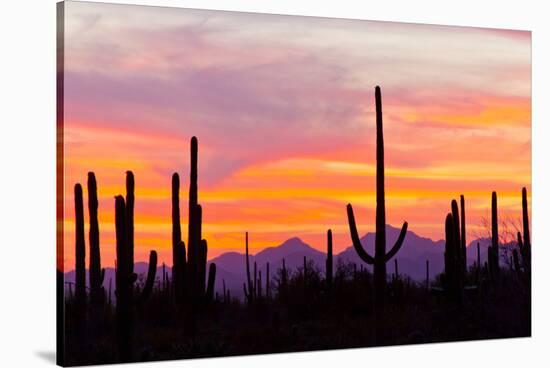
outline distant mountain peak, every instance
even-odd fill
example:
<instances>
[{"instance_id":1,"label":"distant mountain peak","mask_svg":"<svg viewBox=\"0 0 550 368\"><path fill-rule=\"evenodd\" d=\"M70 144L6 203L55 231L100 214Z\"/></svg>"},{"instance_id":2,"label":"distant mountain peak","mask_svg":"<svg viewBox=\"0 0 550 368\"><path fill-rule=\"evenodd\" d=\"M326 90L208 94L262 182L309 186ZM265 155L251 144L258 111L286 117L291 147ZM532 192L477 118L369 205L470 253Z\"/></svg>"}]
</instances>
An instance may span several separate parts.
<instances>
[{"instance_id":1,"label":"distant mountain peak","mask_svg":"<svg viewBox=\"0 0 550 368\"><path fill-rule=\"evenodd\" d=\"M304 247L311 248L311 246L310 246L304 242L301 238L297 237L293 237L288 239L278 246L276 247Z\"/></svg>"},{"instance_id":2,"label":"distant mountain peak","mask_svg":"<svg viewBox=\"0 0 550 368\"><path fill-rule=\"evenodd\" d=\"M278 246L269 247L257 253L255 256L260 258L268 256L276 256L283 257L293 253L305 251L310 251L314 252L318 251L306 243L298 237L293 237L286 240Z\"/></svg>"}]
</instances>

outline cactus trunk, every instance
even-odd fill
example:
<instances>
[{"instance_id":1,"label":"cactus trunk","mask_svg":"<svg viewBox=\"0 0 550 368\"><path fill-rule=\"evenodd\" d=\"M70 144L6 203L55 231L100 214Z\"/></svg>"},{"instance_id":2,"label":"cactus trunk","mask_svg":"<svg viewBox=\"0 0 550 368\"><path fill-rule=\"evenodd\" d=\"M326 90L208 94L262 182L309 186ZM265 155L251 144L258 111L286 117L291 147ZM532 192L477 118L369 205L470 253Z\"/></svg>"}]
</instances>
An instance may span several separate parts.
<instances>
[{"instance_id":1,"label":"cactus trunk","mask_svg":"<svg viewBox=\"0 0 550 368\"><path fill-rule=\"evenodd\" d=\"M498 225L498 215L497 200L497 196L496 192L492 192L491 211L491 245L488 250L488 262L489 270L492 280L495 281L498 277L500 272L499 259L499 252Z\"/></svg>"},{"instance_id":2,"label":"cactus trunk","mask_svg":"<svg viewBox=\"0 0 550 368\"><path fill-rule=\"evenodd\" d=\"M92 171L88 175L88 197L89 219L90 226L89 231L89 247L90 251L89 270L90 292L90 300L91 304L97 307L103 303L104 299L104 289L102 285L103 284L100 254L99 233L98 208L97 185L95 175Z\"/></svg>"},{"instance_id":3,"label":"cactus trunk","mask_svg":"<svg viewBox=\"0 0 550 368\"><path fill-rule=\"evenodd\" d=\"M171 194L172 198L171 202L172 206L172 282L173 295L177 303L181 303L183 296L183 283L185 263L184 262L185 254L181 253L182 248L180 216L179 199L180 180L179 179L179 174L175 173L172 176L172 190Z\"/></svg>"},{"instance_id":4,"label":"cactus trunk","mask_svg":"<svg viewBox=\"0 0 550 368\"><path fill-rule=\"evenodd\" d=\"M130 254L128 249L126 229L126 208L124 198L118 195L115 199L115 210L116 244L117 265L116 274L116 290L117 296L116 313L117 346L119 357L122 361L128 361L132 359L133 353L134 311L132 307L133 295L133 283L135 280L135 275L131 273L130 258Z\"/></svg>"},{"instance_id":5,"label":"cactus trunk","mask_svg":"<svg viewBox=\"0 0 550 368\"><path fill-rule=\"evenodd\" d=\"M75 212L75 306L79 321L83 324L85 323L86 293L85 258L85 245L83 203L82 185L76 184L74 188Z\"/></svg>"},{"instance_id":6,"label":"cactus trunk","mask_svg":"<svg viewBox=\"0 0 550 368\"><path fill-rule=\"evenodd\" d=\"M248 232L246 232L245 235L245 242L246 264L246 270L247 284L244 288L247 301L249 304L253 303L255 294L255 288L252 281L251 276L249 256L249 249Z\"/></svg>"},{"instance_id":7,"label":"cactus trunk","mask_svg":"<svg viewBox=\"0 0 550 368\"><path fill-rule=\"evenodd\" d=\"M522 190L522 211L523 233L523 239L521 239L521 234L518 233L518 245L520 245L520 253L522 260L523 267L530 275L531 269L531 245L530 240L529 219L528 208L527 191L525 187Z\"/></svg>"},{"instance_id":8,"label":"cactus trunk","mask_svg":"<svg viewBox=\"0 0 550 368\"><path fill-rule=\"evenodd\" d=\"M467 271L467 260L466 237L466 231L465 208L465 204L464 195L460 195L460 210L461 208L460 217L460 223L461 257L461 266L462 270L461 272L464 276Z\"/></svg>"},{"instance_id":9,"label":"cactus trunk","mask_svg":"<svg viewBox=\"0 0 550 368\"><path fill-rule=\"evenodd\" d=\"M326 270L326 274L325 276L328 289L332 288L333 276L333 252L332 235L332 231L329 229L327 232L327 249Z\"/></svg>"},{"instance_id":10,"label":"cactus trunk","mask_svg":"<svg viewBox=\"0 0 550 368\"><path fill-rule=\"evenodd\" d=\"M85 245L84 228L83 201L82 188L80 184L76 184L74 189L75 205L75 280L75 290L76 300L79 302L85 302L86 295L85 276Z\"/></svg>"}]
</instances>

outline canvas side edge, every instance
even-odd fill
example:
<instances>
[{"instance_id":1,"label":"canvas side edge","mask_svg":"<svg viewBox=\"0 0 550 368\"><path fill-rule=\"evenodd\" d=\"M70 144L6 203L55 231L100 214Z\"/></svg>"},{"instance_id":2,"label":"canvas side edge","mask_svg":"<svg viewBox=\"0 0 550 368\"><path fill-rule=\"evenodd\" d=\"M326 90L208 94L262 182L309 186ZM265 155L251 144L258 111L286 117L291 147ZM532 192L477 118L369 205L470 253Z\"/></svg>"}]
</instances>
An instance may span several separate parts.
<instances>
[{"instance_id":1,"label":"canvas side edge","mask_svg":"<svg viewBox=\"0 0 550 368\"><path fill-rule=\"evenodd\" d=\"M63 237L64 233L64 181L64 68L65 4L63 1L56 4L56 365L65 366L65 309L64 286L64 241Z\"/></svg>"}]
</instances>

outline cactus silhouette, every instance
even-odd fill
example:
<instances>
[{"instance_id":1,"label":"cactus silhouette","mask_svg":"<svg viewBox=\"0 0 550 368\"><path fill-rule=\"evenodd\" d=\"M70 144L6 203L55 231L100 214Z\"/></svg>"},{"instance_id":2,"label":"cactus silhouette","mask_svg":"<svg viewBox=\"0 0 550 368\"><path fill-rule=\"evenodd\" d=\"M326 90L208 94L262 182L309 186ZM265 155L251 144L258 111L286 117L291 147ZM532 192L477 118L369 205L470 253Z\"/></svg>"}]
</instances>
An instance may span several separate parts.
<instances>
[{"instance_id":1,"label":"cactus silhouette","mask_svg":"<svg viewBox=\"0 0 550 368\"><path fill-rule=\"evenodd\" d=\"M157 254L154 250L150 252L147 277L145 285L141 291L138 302L142 304L149 298L152 292L155 280L156 271L157 267Z\"/></svg>"},{"instance_id":2,"label":"cactus silhouette","mask_svg":"<svg viewBox=\"0 0 550 368\"><path fill-rule=\"evenodd\" d=\"M86 299L85 272L85 248L84 225L83 202L82 188L80 184L76 184L74 188L75 210L75 285L75 291L77 299L79 298Z\"/></svg>"},{"instance_id":3,"label":"cactus silhouette","mask_svg":"<svg viewBox=\"0 0 550 368\"><path fill-rule=\"evenodd\" d=\"M190 153L191 158L189 196L189 208L187 254L185 244L181 239L180 211L179 206L179 193L180 183L178 174L174 173L172 177L172 255L173 259L172 280L172 286L176 303L181 305L186 304L187 310L191 313L187 316L194 322L194 315L198 310L198 306L202 303L213 300L216 271L216 266L211 264L208 271L208 282L206 277L207 255L208 245L206 240L202 238L202 208L198 202L198 142L196 137L192 137Z\"/></svg>"},{"instance_id":4,"label":"cactus silhouette","mask_svg":"<svg viewBox=\"0 0 550 368\"><path fill-rule=\"evenodd\" d=\"M94 172L89 172L87 181L88 195L89 225L89 247L90 251L89 268L90 296L90 315L94 329L100 328L103 308L105 300L105 290L103 285L105 274L105 270L101 268L100 248L99 239L98 204L97 184Z\"/></svg>"},{"instance_id":5,"label":"cactus silhouette","mask_svg":"<svg viewBox=\"0 0 550 368\"><path fill-rule=\"evenodd\" d=\"M453 213L448 213L445 220L445 247L444 258L445 262L444 283L445 290L450 297L458 299L461 290L461 274L462 270L461 253L461 245L460 236L458 229L459 218L454 216L454 210ZM456 201L453 200L453 204L456 205Z\"/></svg>"},{"instance_id":6,"label":"cactus silhouette","mask_svg":"<svg viewBox=\"0 0 550 368\"><path fill-rule=\"evenodd\" d=\"M375 302L375 310L381 314L384 303L386 283L386 263L398 252L402 245L407 232L408 223L404 222L398 238L396 242L390 251L386 253L386 225L385 202L384 165L384 143L383 134L382 105L380 87L375 87L376 113L376 222L375 245L375 253L373 257L363 249L357 230L353 209L351 204L347 204L347 212L350 232L354 248L361 259L366 263L374 266Z\"/></svg>"},{"instance_id":7,"label":"cactus silhouette","mask_svg":"<svg viewBox=\"0 0 550 368\"><path fill-rule=\"evenodd\" d=\"M126 175L126 197L125 202L126 208L126 232L127 236L126 240L129 253L128 254L130 261L131 272L135 271L134 270L134 205L135 197L134 195L135 185L133 172L127 170Z\"/></svg>"},{"instance_id":8,"label":"cactus silhouette","mask_svg":"<svg viewBox=\"0 0 550 368\"><path fill-rule=\"evenodd\" d=\"M531 272L531 245L530 241L529 220L528 210L527 191L525 187L522 190L522 213L523 235L518 231L517 238L518 236L518 245L520 253L522 260L521 264L522 264L524 270L529 273ZM519 264L519 258L518 261Z\"/></svg>"},{"instance_id":9,"label":"cactus silhouette","mask_svg":"<svg viewBox=\"0 0 550 368\"><path fill-rule=\"evenodd\" d=\"M497 200L497 196L496 192L492 192L491 211L491 245L488 249L488 265L490 274L493 281L497 279L499 275L500 271L499 260L499 249L498 226L498 215Z\"/></svg>"},{"instance_id":10,"label":"cactus silhouette","mask_svg":"<svg viewBox=\"0 0 550 368\"><path fill-rule=\"evenodd\" d=\"M245 234L245 249L246 271L247 283L243 285L244 292L246 300L247 300L248 304L252 304L256 296L256 290L255 283L252 282L250 269L249 254L249 244L248 231Z\"/></svg>"},{"instance_id":11,"label":"cactus silhouette","mask_svg":"<svg viewBox=\"0 0 550 368\"><path fill-rule=\"evenodd\" d=\"M180 183L178 174L174 173L172 177L172 253L173 257L172 278L173 295L177 303L181 303L183 300L185 287L186 259L185 245L181 238L180 212L179 203L179 191Z\"/></svg>"},{"instance_id":12,"label":"cactus silhouette","mask_svg":"<svg viewBox=\"0 0 550 368\"><path fill-rule=\"evenodd\" d=\"M327 232L327 253L325 277L326 277L327 288L330 290L332 286L333 280L333 252L332 235L332 231L330 228Z\"/></svg>"},{"instance_id":13,"label":"cactus silhouette","mask_svg":"<svg viewBox=\"0 0 550 368\"><path fill-rule=\"evenodd\" d=\"M133 224L128 224L129 221L133 222L133 211L128 210L124 197L117 195L115 201L116 257L117 257L116 268L116 292L117 300L115 313L117 337L117 347L120 359L123 361L133 360L134 325L135 304L141 304L145 302L150 295L153 287L156 274L157 262L157 254L154 250L150 252L148 273L145 285L143 289L138 297L134 297L134 283L137 279L137 275L134 273ZM127 171L127 196L133 204L133 193L134 189L133 174ZM127 215L131 213L130 218Z\"/></svg>"},{"instance_id":14,"label":"cactus silhouette","mask_svg":"<svg viewBox=\"0 0 550 368\"><path fill-rule=\"evenodd\" d=\"M461 261L461 266L462 270L461 271L462 275L465 275L467 271L467 262L466 239L466 230L465 207L465 202L464 195L460 195L460 239Z\"/></svg>"},{"instance_id":15,"label":"cactus silhouette","mask_svg":"<svg viewBox=\"0 0 550 368\"><path fill-rule=\"evenodd\" d=\"M133 302L133 284L138 276L130 272L130 267L129 263L130 259L128 252L126 238L126 213L124 198L118 195L115 199L115 216L116 238L116 254L117 258L116 269L116 295L117 299L116 308L116 317L117 345L119 358L124 361L130 360L132 357L134 312L132 308Z\"/></svg>"},{"instance_id":16,"label":"cactus silhouette","mask_svg":"<svg viewBox=\"0 0 550 368\"><path fill-rule=\"evenodd\" d=\"M84 218L82 186L80 184L76 184L74 188L75 214L75 305L77 312L81 329L85 323L86 293L85 258L85 252Z\"/></svg>"}]
</instances>

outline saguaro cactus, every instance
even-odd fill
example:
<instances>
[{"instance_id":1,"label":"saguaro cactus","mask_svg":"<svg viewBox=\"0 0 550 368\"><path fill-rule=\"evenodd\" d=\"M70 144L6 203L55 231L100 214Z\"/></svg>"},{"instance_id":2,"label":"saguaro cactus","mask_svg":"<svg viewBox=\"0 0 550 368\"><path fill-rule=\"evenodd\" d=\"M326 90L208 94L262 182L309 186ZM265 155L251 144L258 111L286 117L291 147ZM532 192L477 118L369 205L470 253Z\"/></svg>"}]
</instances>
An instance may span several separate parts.
<instances>
[{"instance_id":1,"label":"saguaro cactus","mask_svg":"<svg viewBox=\"0 0 550 368\"><path fill-rule=\"evenodd\" d=\"M85 265L85 246L84 223L82 185L76 184L74 188L75 212L75 290L75 303L79 313L83 313L86 304Z\"/></svg>"},{"instance_id":2,"label":"saguaro cactus","mask_svg":"<svg viewBox=\"0 0 550 368\"><path fill-rule=\"evenodd\" d=\"M375 87L376 113L376 158L377 162L376 169L376 219L375 252L374 257L367 253L363 248L357 230L353 209L351 204L347 204L347 212L350 232L354 247L359 256L365 263L374 265L375 303L375 310L379 312L383 309L386 285L386 263L398 252L402 245L406 235L408 223L404 222L399 236L396 242L390 251L386 253L386 225L385 202L384 165L384 147L381 94L379 86Z\"/></svg>"},{"instance_id":3,"label":"saguaro cactus","mask_svg":"<svg viewBox=\"0 0 550 368\"><path fill-rule=\"evenodd\" d=\"M327 232L327 249L326 270L326 279L327 287L329 290L332 286L333 280L333 251L332 236L332 232L330 228Z\"/></svg>"},{"instance_id":4,"label":"saguaro cactus","mask_svg":"<svg viewBox=\"0 0 550 368\"><path fill-rule=\"evenodd\" d=\"M190 158L190 182L189 189L188 212L188 253L187 257L188 263L186 278L191 292L193 296L197 296L199 288L197 284L199 282L198 275L199 270L197 257L199 250L201 238L201 232L202 210L198 204L198 185L197 181L198 177L198 145L196 137L192 137L191 141Z\"/></svg>"},{"instance_id":5,"label":"saguaro cactus","mask_svg":"<svg viewBox=\"0 0 550 368\"><path fill-rule=\"evenodd\" d=\"M176 302L180 304L186 303L192 316L197 309L198 304L213 299L215 280L216 266L210 266L208 274L208 286L206 277L207 255L208 244L206 240L202 238L202 208L198 202L198 142L196 137L192 137L190 154L191 158L189 196L189 209L187 255L185 243L181 239L180 211L179 206L179 191L180 183L178 174L174 173L172 177L172 233L173 267L172 273L174 294ZM210 297L208 287L212 284L212 297Z\"/></svg>"},{"instance_id":6,"label":"saguaro cactus","mask_svg":"<svg viewBox=\"0 0 550 368\"><path fill-rule=\"evenodd\" d=\"M522 264L525 271L529 273L531 272L531 245L530 240L529 221L528 206L527 195L527 191L525 187L522 190L522 211L523 233L523 238L520 232L518 232L518 245L520 250L520 254L522 259Z\"/></svg>"},{"instance_id":7,"label":"saguaro cactus","mask_svg":"<svg viewBox=\"0 0 550 368\"><path fill-rule=\"evenodd\" d=\"M173 257L172 278L173 295L177 303L181 303L183 300L185 287L186 263L186 257L185 244L181 238L180 212L179 203L179 191L180 183L178 174L174 173L172 177L172 253Z\"/></svg>"},{"instance_id":8,"label":"saguaro cactus","mask_svg":"<svg viewBox=\"0 0 550 368\"><path fill-rule=\"evenodd\" d=\"M461 248L460 235L458 232L457 222L460 220L454 216L453 213L448 213L445 222L445 247L444 258L445 262L444 285L446 293L453 298L458 299L459 295L462 289L461 284L462 265L461 258ZM457 203L454 200L453 203Z\"/></svg>"},{"instance_id":9,"label":"saguaro cactus","mask_svg":"<svg viewBox=\"0 0 550 368\"><path fill-rule=\"evenodd\" d=\"M116 272L116 295L117 299L116 308L116 316L117 346L120 360L125 361L131 360L133 347L134 312L132 307L133 301L133 284L136 280L137 276L131 272L130 259L126 239L126 213L124 198L121 196L115 196L115 216L116 238L116 253L117 257Z\"/></svg>"},{"instance_id":10,"label":"saguaro cactus","mask_svg":"<svg viewBox=\"0 0 550 368\"><path fill-rule=\"evenodd\" d=\"M488 263L489 271L493 281L499 276L500 269L499 264L499 250L498 227L498 217L497 200L497 196L496 192L492 192L491 213L491 245L488 249Z\"/></svg>"},{"instance_id":11,"label":"saguaro cactus","mask_svg":"<svg viewBox=\"0 0 550 368\"><path fill-rule=\"evenodd\" d=\"M135 197L134 193L135 187L134 174L130 171L126 171L126 202L125 200L126 207L126 231L127 237L126 239L129 252L131 271L132 272L134 271L133 266L134 268L134 205Z\"/></svg>"},{"instance_id":12,"label":"saguaro cactus","mask_svg":"<svg viewBox=\"0 0 550 368\"><path fill-rule=\"evenodd\" d=\"M249 257L248 232L245 232L245 250L246 270L247 284L244 284L243 287L246 299L249 304L253 303L256 295L256 289L252 281L251 277Z\"/></svg>"},{"instance_id":13,"label":"saguaro cactus","mask_svg":"<svg viewBox=\"0 0 550 368\"><path fill-rule=\"evenodd\" d=\"M129 213L123 196L115 196L116 253L117 257L116 268L116 291L117 299L115 319L116 317L117 344L120 360L125 361L132 360L133 356L134 313L135 305L146 301L152 290L156 274L157 262L157 254L154 250L150 252L148 273L145 285L141 293L138 297L134 297L134 283L137 279L137 275L133 272L134 268L133 259L133 224L128 224L130 218L133 223L133 214L128 218ZM133 176L130 171L127 175L131 177L131 185L127 185L127 195L133 202ZM127 241L131 238L132 242Z\"/></svg>"},{"instance_id":14,"label":"saguaro cactus","mask_svg":"<svg viewBox=\"0 0 550 368\"><path fill-rule=\"evenodd\" d=\"M105 300L105 290L103 286L105 271L101 266L99 235L98 207L97 184L95 174L89 171L87 184L88 190L88 198L89 220L90 225L89 232L89 247L90 251L89 268L90 294L91 314L93 319L99 319L101 315L101 311ZM98 325L98 321L93 322Z\"/></svg>"},{"instance_id":15,"label":"saguaro cactus","mask_svg":"<svg viewBox=\"0 0 550 368\"><path fill-rule=\"evenodd\" d=\"M461 262L462 274L466 275L467 269L467 260L466 237L466 231L465 208L465 202L464 195L461 195L460 198L460 242L461 258Z\"/></svg>"},{"instance_id":16,"label":"saguaro cactus","mask_svg":"<svg viewBox=\"0 0 550 368\"><path fill-rule=\"evenodd\" d=\"M448 295L456 300L460 300L465 284L467 267L466 252L466 232L465 209L465 203L464 196L461 194L460 199L461 205L460 214L456 200L452 200L451 205L451 212L447 214L445 222L445 231L446 237L444 258L445 262L444 283L445 290Z\"/></svg>"}]
</instances>

